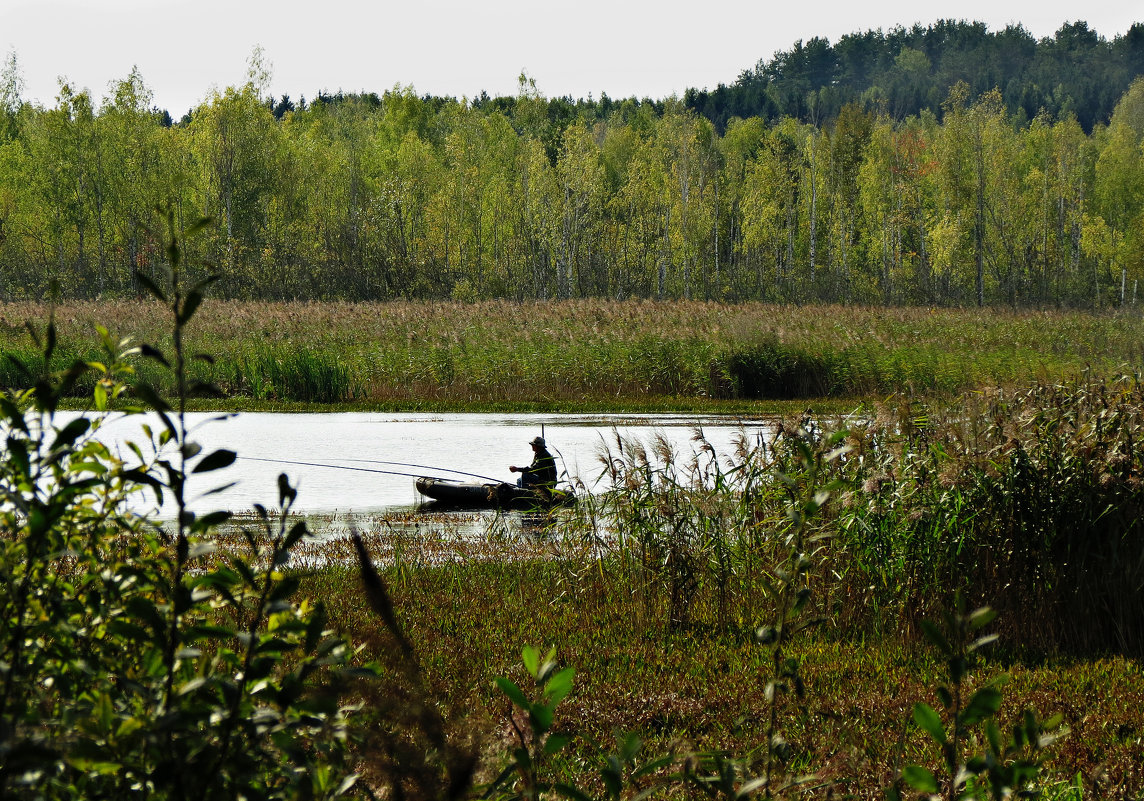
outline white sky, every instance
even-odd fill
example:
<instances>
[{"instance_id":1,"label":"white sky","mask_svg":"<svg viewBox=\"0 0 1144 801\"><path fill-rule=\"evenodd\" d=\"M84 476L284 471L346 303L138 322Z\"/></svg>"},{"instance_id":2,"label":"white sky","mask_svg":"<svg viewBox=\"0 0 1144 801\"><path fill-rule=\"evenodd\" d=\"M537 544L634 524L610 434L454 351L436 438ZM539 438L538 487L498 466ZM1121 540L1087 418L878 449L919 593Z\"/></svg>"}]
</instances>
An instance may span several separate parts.
<instances>
[{"instance_id":1,"label":"white sky","mask_svg":"<svg viewBox=\"0 0 1144 801\"><path fill-rule=\"evenodd\" d=\"M801 40L823 35L833 43L846 33L947 19L980 20L994 32L1019 22L1036 37L1051 36L1064 23L1082 19L1109 41L1144 17L1134 0L960 0L953 2L890 0L783 0L580 0L574 3L539 0L169 0L0 0L0 57L15 52L27 100L54 107L60 76L91 92L97 102L136 65L159 106L177 118L217 89L244 84L253 47L260 46L272 71L271 93L311 99L320 91L383 91L401 83L422 94L474 97L483 89L491 95L516 95L518 74L525 69L544 96L665 98L691 87L708 88L734 81L740 72Z\"/></svg>"}]
</instances>

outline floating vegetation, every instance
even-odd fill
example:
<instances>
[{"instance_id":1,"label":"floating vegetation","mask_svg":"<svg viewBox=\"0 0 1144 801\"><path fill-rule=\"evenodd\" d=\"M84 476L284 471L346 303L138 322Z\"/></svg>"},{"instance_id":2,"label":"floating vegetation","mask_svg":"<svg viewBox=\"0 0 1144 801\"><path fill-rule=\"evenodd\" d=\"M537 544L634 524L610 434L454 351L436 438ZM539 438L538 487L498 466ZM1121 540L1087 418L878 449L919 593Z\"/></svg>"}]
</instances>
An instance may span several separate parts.
<instances>
[{"instance_id":1,"label":"floating vegetation","mask_svg":"<svg viewBox=\"0 0 1144 801\"><path fill-rule=\"evenodd\" d=\"M305 523L311 535L294 545L287 568L304 570L353 565L357 558L352 539L354 532L360 537L374 563L381 567L400 565L418 566L477 561L515 561L539 558L582 558L586 547L580 538L566 536L570 516L531 515L513 512L459 511L440 512L397 511L366 515L342 514L293 514L292 519ZM220 558L249 547L250 537L262 537L258 515L250 511L237 514L215 530L213 540Z\"/></svg>"}]
</instances>

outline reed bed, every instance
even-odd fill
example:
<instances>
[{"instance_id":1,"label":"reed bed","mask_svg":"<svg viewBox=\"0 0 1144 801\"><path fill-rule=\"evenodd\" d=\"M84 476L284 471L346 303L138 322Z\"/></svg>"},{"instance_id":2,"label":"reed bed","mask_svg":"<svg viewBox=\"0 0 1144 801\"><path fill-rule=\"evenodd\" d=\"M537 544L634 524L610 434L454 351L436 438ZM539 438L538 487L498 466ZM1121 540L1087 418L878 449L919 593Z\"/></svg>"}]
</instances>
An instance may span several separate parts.
<instances>
[{"instance_id":1,"label":"reed bed","mask_svg":"<svg viewBox=\"0 0 1144 801\"><path fill-rule=\"evenodd\" d=\"M810 522L820 614L848 636L888 633L912 637L921 618L936 615L957 592L1000 610L1006 642L1034 653L1120 653L1144 659L1144 449L1144 387L1132 377L1112 381L1087 379L967 395L953 403L906 401L879 406L871 415L828 423L807 417L779 422L770 441L741 441L734 453L718 454L697 429L692 453L675 453L666 442L616 441L600 456L616 490L581 505L585 531L611 530L611 566L623 573L639 614L679 626L742 626L766 613L774 592L757 579L780 563L787 548L790 509L824 487L833 487L830 504ZM824 458L828 450L836 457L812 470L799 461L810 451Z\"/></svg>"},{"instance_id":2,"label":"reed bed","mask_svg":"<svg viewBox=\"0 0 1144 801\"><path fill-rule=\"evenodd\" d=\"M659 587L660 603L646 603L655 593L651 579L663 562L643 560L640 548L625 558L610 549L580 552L549 542L538 559L535 542L498 543L516 555L509 559L486 559L479 550L444 561L396 559L383 570L405 633L416 645L425 680L455 728L480 746L483 766L501 766L512 747L504 702L492 680L503 675L524 684L519 658L521 643L557 647L561 664L576 667L576 690L559 709L555 732L574 738L572 750L549 768L555 778L591 790L601 750L614 749L617 733L633 732L643 740L646 757L714 750L735 755L758 776L767 749L768 653L752 637L755 624L766 619L767 575L761 555L753 582L760 604L737 620L720 621L709 588L697 584L687 623L671 618L670 585ZM909 720L913 703L932 700L932 687L941 671L940 661L914 637L842 631L833 619L793 640L788 656L799 660L806 694L798 709L788 709L784 735L793 750L791 769L816 775L811 786L775 797L877 799L893 784L902 764L932 762L936 756ZM1074 801L1086 798L1133 799L1144 778L1137 754L1144 741L1144 684L1138 661L1124 657L1019 659L1008 648L978 667L986 675L1006 670L1010 676L1000 722L1007 726L1018 721L1024 707L1063 716L1071 734L1051 752L1040 784L1045 798ZM331 620L365 649L362 656L383 655L393 646L363 600L357 572L347 565L309 574L302 589L328 602Z\"/></svg>"},{"instance_id":3,"label":"reed bed","mask_svg":"<svg viewBox=\"0 0 1144 801\"><path fill-rule=\"evenodd\" d=\"M945 395L975 388L1071 376L1087 368L1108 375L1141 363L1144 323L1138 316L1088 313L941 309L888 309L833 306L803 307L745 304L578 301L520 304L501 301L474 303L248 303L207 300L198 314L196 343L215 357L215 364L195 363L195 378L213 381L227 396L260 401L381 404L431 402L462 403L608 401L615 403L651 398L755 400L876 397L903 390ZM95 324L107 326L115 336L166 346L165 321L153 302L112 301L62 304L55 309L63 357L94 358L97 354L73 343L89 341ZM26 303L0 304L0 349L32 359L36 351L23 330L24 320L46 320L48 306ZM137 369L161 383L156 367L142 363ZM0 380L13 385L18 378L8 365Z\"/></svg>"},{"instance_id":4,"label":"reed bed","mask_svg":"<svg viewBox=\"0 0 1144 801\"><path fill-rule=\"evenodd\" d=\"M881 798L903 764L933 760L932 746L909 722L912 704L930 701L943 664L922 638L920 621L938 619L958 592L997 609L1001 645L978 669L1010 675L999 723L1016 724L1024 707L1062 716L1071 734L1051 750L1040 787L1047 799L1136 798L1144 780L1139 754L1144 744L1144 640L1144 531L1140 526L1144 390L1131 378L1113 382L1082 380L969 396L952 405L917 401L889 405L835 433L807 418L784 421L768 441L743 440L732 453L716 453L697 430L692 451L679 454L663 442L616 439L599 453L615 491L585 499L574 518L537 540L491 535L471 551L452 550L452 559L398 557L392 545L377 545L404 627L418 646L429 683L469 730L486 731L488 753L503 755L501 698L491 685L494 675L517 676L520 643L558 646L562 662L578 668L577 693L563 705L558 732L574 734L583 748L554 770L580 787L591 781L593 759L618 731L637 731L651 753L712 749L734 753L758 774L766 755L769 657L757 640L760 624L773 619L798 529L798 584L810 600L805 613L814 623L792 639L785 657L798 661L806 697L785 709L784 735L793 755L786 768L818 777L799 797ZM375 620L362 610L353 570L337 568L319 574L334 620L368 649L385 647Z\"/></svg>"}]
</instances>

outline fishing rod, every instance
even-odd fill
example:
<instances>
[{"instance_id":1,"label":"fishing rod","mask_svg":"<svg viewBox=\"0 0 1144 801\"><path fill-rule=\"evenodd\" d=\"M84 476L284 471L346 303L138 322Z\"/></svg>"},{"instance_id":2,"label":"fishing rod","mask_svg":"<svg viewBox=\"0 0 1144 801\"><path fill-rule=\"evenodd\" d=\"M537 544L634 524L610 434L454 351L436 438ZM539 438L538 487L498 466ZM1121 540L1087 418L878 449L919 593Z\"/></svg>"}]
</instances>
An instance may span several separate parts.
<instances>
[{"instance_id":1,"label":"fishing rod","mask_svg":"<svg viewBox=\"0 0 1144 801\"><path fill-rule=\"evenodd\" d=\"M243 460L270 463L338 469L417 478L422 477L421 474L398 471L393 471L351 466L278 459L243 456L238 458ZM503 483L495 479L488 479L497 483ZM438 470L441 468L429 468L428 469ZM445 470L443 472L460 472ZM410 465L416 467L421 467L417 465Z\"/></svg>"},{"instance_id":2,"label":"fishing rod","mask_svg":"<svg viewBox=\"0 0 1144 801\"><path fill-rule=\"evenodd\" d=\"M480 479L497 483L502 483L503 480L468 472L446 468L424 465L382 460L358 459L346 459L346 461L372 464L382 464L432 470L442 472L448 472L456 474Z\"/></svg>"}]
</instances>

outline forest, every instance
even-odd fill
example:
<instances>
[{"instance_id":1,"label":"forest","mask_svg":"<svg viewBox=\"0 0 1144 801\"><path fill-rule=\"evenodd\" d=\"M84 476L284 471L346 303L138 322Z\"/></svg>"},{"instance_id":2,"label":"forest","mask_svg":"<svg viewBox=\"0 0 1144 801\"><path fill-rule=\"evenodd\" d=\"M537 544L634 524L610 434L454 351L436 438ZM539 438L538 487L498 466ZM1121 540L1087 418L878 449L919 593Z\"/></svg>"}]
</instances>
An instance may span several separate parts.
<instances>
[{"instance_id":1,"label":"forest","mask_svg":"<svg viewBox=\"0 0 1144 801\"><path fill-rule=\"evenodd\" d=\"M854 102L881 111L898 120L940 107L951 85L964 80L975 97L996 88L1013 115L1027 122L1044 112L1055 118L1073 114L1087 133L1107 121L1112 108L1135 76L1144 73L1144 25L1134 24L1125 34L1108 42L1082 21L1064 24L1053 36L1038 41L1021 24L1011 24L999 32L990 32L984 23L941 19L931 25L898 26L888 31L873 30L845 35L834 45L820 36L794 46L742 72L735 84L685 92L685 104L722 127L732 117L762 116L772 122L788 115L810 122L834 120L843 105Z\"/></svg>"},{"instance_id":2,"label":"forest","mask_svg":"<svg viewBox=\"0 0 1144 801\"><path fill-rule=\"evenodd\" d=\"M155 209L172 209L183 225L210 218L191 255L224 276L218 294L230 298L312 300L630 298L914 305L1111 308L1135 304L1144 260L1144 80L1140 79L1141 25L1109 43L1079 22L1038 43L1016 28L991 35L978 23L940 23L934 26L844 37L835 47L816 39L742 75L735 91L790 101L708 107L696 92L665 100L547 98L524 72L515 98L424 97L401 85L379 94L318 96L307 102L269 96L269 70L256 48L244 83L213 92L178 122L156 107L143 77L135 70L100 99L62 79L54 108L24 102L14 53L0 76L0 300L131 297L141 292L134 271L158 276L162 261ZM1011 69L991 68L984 52L1005 55ZM907 78L916 103L893 100Z\"/></svg>"}]
</instances>

